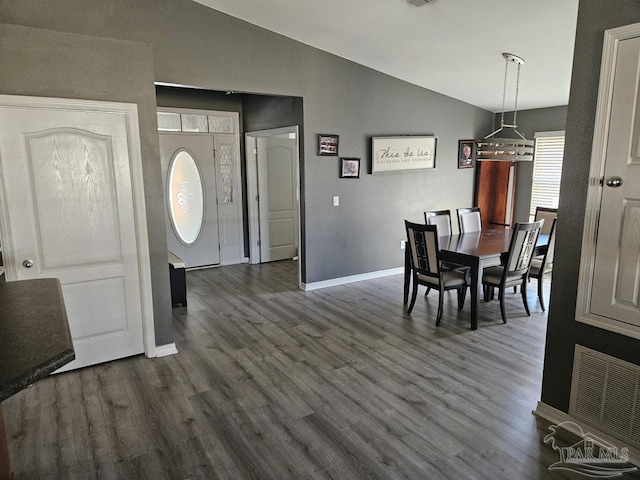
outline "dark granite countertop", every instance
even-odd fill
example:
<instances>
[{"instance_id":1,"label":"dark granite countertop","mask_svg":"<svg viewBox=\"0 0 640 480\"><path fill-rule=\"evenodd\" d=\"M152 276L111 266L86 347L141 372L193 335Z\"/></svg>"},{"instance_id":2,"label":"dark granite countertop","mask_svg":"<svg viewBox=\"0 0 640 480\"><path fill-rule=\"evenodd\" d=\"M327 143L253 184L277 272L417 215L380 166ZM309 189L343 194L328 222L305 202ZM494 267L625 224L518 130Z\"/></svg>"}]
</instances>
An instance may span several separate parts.
<instances>
[{"instance_id":1,"label":"dark granite countertop","mask_svg":"<svg viewBox=\"0 0 640 480\"><path fill-rule=\"evenodd\" d=\"M36 279L4 283L0 283L0 402L11 396L69 362L75 358L69 327L60 284L58 279Z\"/></svg>"}]
</instances>

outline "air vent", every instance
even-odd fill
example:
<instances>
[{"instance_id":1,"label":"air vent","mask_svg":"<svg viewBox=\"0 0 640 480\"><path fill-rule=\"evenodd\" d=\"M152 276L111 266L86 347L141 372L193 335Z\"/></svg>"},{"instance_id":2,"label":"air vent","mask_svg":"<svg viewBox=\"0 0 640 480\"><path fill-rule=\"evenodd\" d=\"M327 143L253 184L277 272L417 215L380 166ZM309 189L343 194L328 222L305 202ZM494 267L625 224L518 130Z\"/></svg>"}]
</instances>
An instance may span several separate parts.
<instances>
[{"instance_id":1,"label":"air vent","mask_svg":"<svg viewBox=\"0 0 640 480\"><path fill-rule=\"evenodd\" d=\"M569 414L636 447L640 447L640 366L616 358L576 344Z\"/></svg>"},{"instance_id":2,"label":"air vent","mask_svg":"<svg viewBox=\"0 0 640 480\"><path fill-rule=\"evenodd\" d=\"M417 7L422 6L435 1L436 0L407 0L408 3L412 5Z\"/></svg>"}]
</instances>

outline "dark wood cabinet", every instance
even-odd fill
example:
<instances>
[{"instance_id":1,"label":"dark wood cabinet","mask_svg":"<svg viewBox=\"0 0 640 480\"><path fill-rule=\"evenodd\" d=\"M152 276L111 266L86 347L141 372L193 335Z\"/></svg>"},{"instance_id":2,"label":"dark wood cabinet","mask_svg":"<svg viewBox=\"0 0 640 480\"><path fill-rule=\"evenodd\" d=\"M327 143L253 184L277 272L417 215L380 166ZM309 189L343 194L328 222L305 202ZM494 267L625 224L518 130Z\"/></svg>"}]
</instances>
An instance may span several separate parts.
<instances>
[{"instance_id":1,"label":"dark wood cabinet","mask_svg":"<svg viewBox=\"0 0 640 480\"><path fill-rule=\"evenodd\" d=\"M483 229L494 228L499 225L511 226L513 221L517 167L515 162L501 161L482 161L476 163L475 194L475 203L481 210Z\"/></svg>"}]
</instances>

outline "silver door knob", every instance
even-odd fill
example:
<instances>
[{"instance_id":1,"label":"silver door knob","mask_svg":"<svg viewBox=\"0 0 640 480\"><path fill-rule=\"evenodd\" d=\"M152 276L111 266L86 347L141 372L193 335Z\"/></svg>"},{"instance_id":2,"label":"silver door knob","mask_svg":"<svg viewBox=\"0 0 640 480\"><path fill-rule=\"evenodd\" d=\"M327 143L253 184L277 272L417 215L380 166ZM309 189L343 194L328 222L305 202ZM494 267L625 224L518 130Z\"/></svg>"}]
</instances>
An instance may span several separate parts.
<instances>
[{"instance_id":1,"label":"silver door knob","mask_svg":"<svg viewBox=\"0 0 640 480\"><path fill-rule=\"evenodd\" d=\"M606 185L613 188L616 188L621 186L623 182L622 178L617 176L611 176L613 177L609 177L606 181Z\"/></svg>"},{"instance_id":2,"label":"silver door knob","mask_svg":"<svg viewBox=\"0 0 640 480\"><path fill-rule=\"evenodd\" d=\"M31 259L27 259L22 262L24 263L22 263L25 268L31 268L34 264L34 263Z\"/></svg>"}]
</instances>

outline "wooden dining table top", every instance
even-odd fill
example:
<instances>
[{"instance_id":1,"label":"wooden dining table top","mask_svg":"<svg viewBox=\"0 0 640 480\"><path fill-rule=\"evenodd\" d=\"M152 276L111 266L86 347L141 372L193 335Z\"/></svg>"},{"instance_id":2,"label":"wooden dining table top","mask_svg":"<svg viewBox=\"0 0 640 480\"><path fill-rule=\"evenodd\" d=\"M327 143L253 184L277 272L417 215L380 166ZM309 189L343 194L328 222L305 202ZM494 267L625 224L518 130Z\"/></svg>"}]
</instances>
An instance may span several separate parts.
<instances>
[{"instance_id":1,"label":"wooden dining table top","mask_svg":"<svg viewBox=\"0 0 640 480\"><path fill-rule=\"evenodd\" d=\"M485 230L478 232L469 232L462 234L456 234L439 238L439 246L441 250L478 257L481 258L498 254L508 251L510 245L512 230L507 228ZM548 235L544 234L540 234L535 245L540 248L548 243Z\"/></svg>"}]
</instances>

